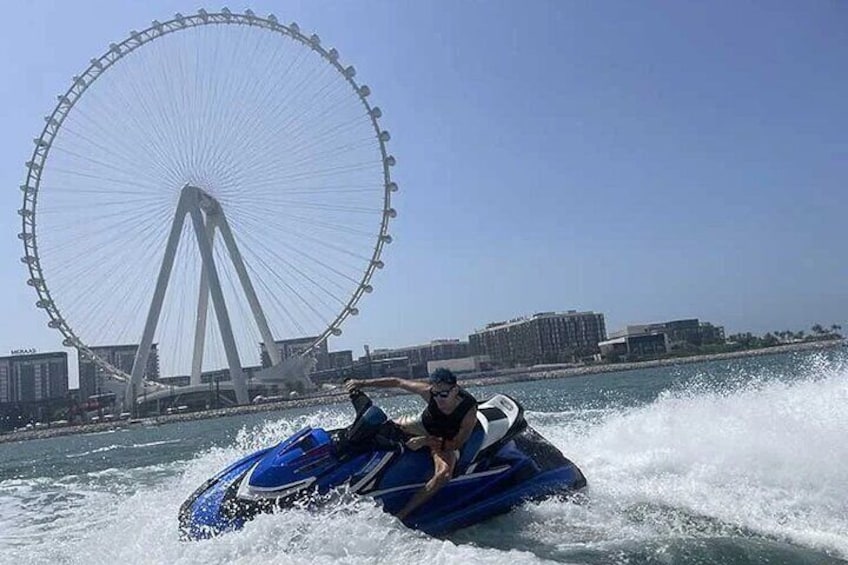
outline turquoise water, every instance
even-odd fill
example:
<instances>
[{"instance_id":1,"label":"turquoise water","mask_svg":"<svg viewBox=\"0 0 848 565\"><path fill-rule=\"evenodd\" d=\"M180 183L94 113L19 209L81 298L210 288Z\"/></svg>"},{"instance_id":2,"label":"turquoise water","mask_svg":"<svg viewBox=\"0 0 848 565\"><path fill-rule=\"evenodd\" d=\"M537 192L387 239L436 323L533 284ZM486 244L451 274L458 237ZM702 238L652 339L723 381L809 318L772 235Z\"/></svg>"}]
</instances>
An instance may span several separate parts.
<instances>
[{"instance_id":1,"label":"turquoise water","mask_svg":"<svg viewBox=\"0 0 848 565\"><path fill-rule=\"evenodd\" d=\"M530 423L581 467L590 483L579 501L550 500L525 505L513 512L439 540L408 530L369 501L341 494L321 510L300 509L258 518L241 532L200 543L179 543L175 519L181 502L208 477L239 456L285 437L307 424L334 427L347 425L353 411L347 404L12 444L0 445L0 563L542 563L734 563L848 563L848 379L848 357L844 349L823 354L795 354L471 389L481 399L494 392L507 392L524 403ZM421 402L409 396L380 400L391 416L421 409Z\"/></svg>"}]
</instances>

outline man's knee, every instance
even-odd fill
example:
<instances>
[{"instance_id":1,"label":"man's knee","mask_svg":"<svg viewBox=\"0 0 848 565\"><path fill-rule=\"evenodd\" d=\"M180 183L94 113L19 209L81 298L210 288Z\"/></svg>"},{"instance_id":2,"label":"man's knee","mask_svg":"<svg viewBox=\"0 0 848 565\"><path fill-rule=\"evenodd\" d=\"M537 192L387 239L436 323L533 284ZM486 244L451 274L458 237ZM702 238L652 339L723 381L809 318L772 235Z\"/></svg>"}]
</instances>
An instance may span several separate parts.
<instances>
[{"instance_id":1,"label":"man's knee","mask_svg":"<svg viewBox=\"0 0 848 565\"><path fill-rule=\"evenodd\" d=\"M422 424L420 417L408 416L403 416L395 420L395 424L405 433L412 436L428 435Z\"/></svg>"},{"instance_id":2,"label":"man's knee","mask_svg":"<svg viewBox=\"0 0 848 565\"><path fill-rule=\"evenodd\" d=\"M450 470L446 468L445 469L437 470L431 480L432 487L439 488L443 487L450 479Z\"/></svg>"},{"instance_id":3,"label":"man's knee","mask_svg":"<svg viewBox=\"0 0 848 565\"><path fill-rule=\"evenodd\" d=\"M435 463L435 470L433 478L434 483L441 487L450 480L453 470L455 462L451 457L444 459L437 457Z\"/></svg>"}]
</instances>

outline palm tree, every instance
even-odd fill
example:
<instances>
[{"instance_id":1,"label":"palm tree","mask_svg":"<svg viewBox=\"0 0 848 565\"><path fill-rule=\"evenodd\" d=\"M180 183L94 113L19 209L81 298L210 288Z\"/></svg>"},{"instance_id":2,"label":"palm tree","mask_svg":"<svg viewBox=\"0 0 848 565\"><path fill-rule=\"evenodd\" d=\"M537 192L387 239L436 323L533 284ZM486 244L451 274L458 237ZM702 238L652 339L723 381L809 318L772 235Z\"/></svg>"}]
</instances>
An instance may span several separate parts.
<instances>
[{"instance_id":1,"label":"palm tree","mask_svg":"<svg viewBox=\"0 0 848 565\"><path fill-rule=\"evenodd\" d=\"M816 323L811 327L811 331L816 334L820 335L824 333L824 329L820 324Z\"/></svg>"},{"instance_id":2,"label":"palm tree","mask_svg":"<svg viewBox=\"0 0 848 565\"><path fill-rule=\"evenodd\" d=\"M831 329L832 334L833 334L837 337L841 338L841 334L839 333L842 328L842 326L838 324L833 324L830 329Z\"/></svg>"}]
</instances>

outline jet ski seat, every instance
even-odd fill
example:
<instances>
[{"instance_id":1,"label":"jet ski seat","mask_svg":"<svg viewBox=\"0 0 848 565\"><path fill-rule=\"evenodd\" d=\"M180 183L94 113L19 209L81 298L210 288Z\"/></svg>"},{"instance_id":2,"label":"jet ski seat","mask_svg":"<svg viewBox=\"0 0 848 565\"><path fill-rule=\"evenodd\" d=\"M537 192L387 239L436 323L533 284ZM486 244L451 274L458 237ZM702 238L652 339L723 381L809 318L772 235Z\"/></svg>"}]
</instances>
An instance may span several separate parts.
<instances>
[{"instance_id":1,"label":"jet ski seat","mask_svg":"<svg viewBox=\"0 0 848 565\"><path fill-rule=\"evenodd\" d=\"M479 405L477 415L478 421L471 435L466 442L462 449L454 473L454 477L473 472L477 462L487 453L497 450L512 437L523 430L526 426L523 416L523 410L515 404L511 416L494 402L490 401Z\"/></svg>"},{"instance_id":2,"label":"jet ski seat","mask_svg":"<svg viewBox=\"0 0 848 565\"><path fill-rule=\"evenodd\" d=\"M459 458L454 470L454 476L458 476L464 474L468 468L473 462L480 450L486 435L485 429L480 422L480 418L478 413L478 421L474 429L468 439L462 447Z\"/></svg>"}]
</instances>

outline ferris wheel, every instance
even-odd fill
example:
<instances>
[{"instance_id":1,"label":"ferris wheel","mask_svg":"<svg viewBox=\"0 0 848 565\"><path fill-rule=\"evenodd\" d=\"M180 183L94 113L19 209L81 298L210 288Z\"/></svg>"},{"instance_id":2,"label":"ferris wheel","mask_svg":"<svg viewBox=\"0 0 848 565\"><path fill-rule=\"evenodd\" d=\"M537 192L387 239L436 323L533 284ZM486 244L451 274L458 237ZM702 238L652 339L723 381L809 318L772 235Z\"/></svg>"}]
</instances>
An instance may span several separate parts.
<instances>
[{"instance_id":1,"label":"ferris wheel","mask_svg":"<svg viewBox=\"0 0 848 565\"><path fill-rule=\"evenodd\" d=\"M354 67L343 64L336 49L324 47L318 36L249 11L237 15L224 8L218 13L177 14L113 44L76 77L47 118L28 165L21 210L24 257L40 308L48 312L50 326L64 334L64 344L130 384L133 396L143 376L151 347L157 346L161 375L190 375L194 385L203 370L229 367L238 402L248 401L242 367L259 363L260 347L282 338L306 338L313 349L340 332L344 319L357 314L360 298L372 291L371 276L383 266L382 250L391 240L388 229L396 183L390 177L396 159L386 152L390 134L379 126L380 109L369 102L370 87L357 82ZM132 371L122 370L97 354L99 345L139 344ZM277 346L265 348L274 366L282 362Z\"/></svg>"}]
</instances>

